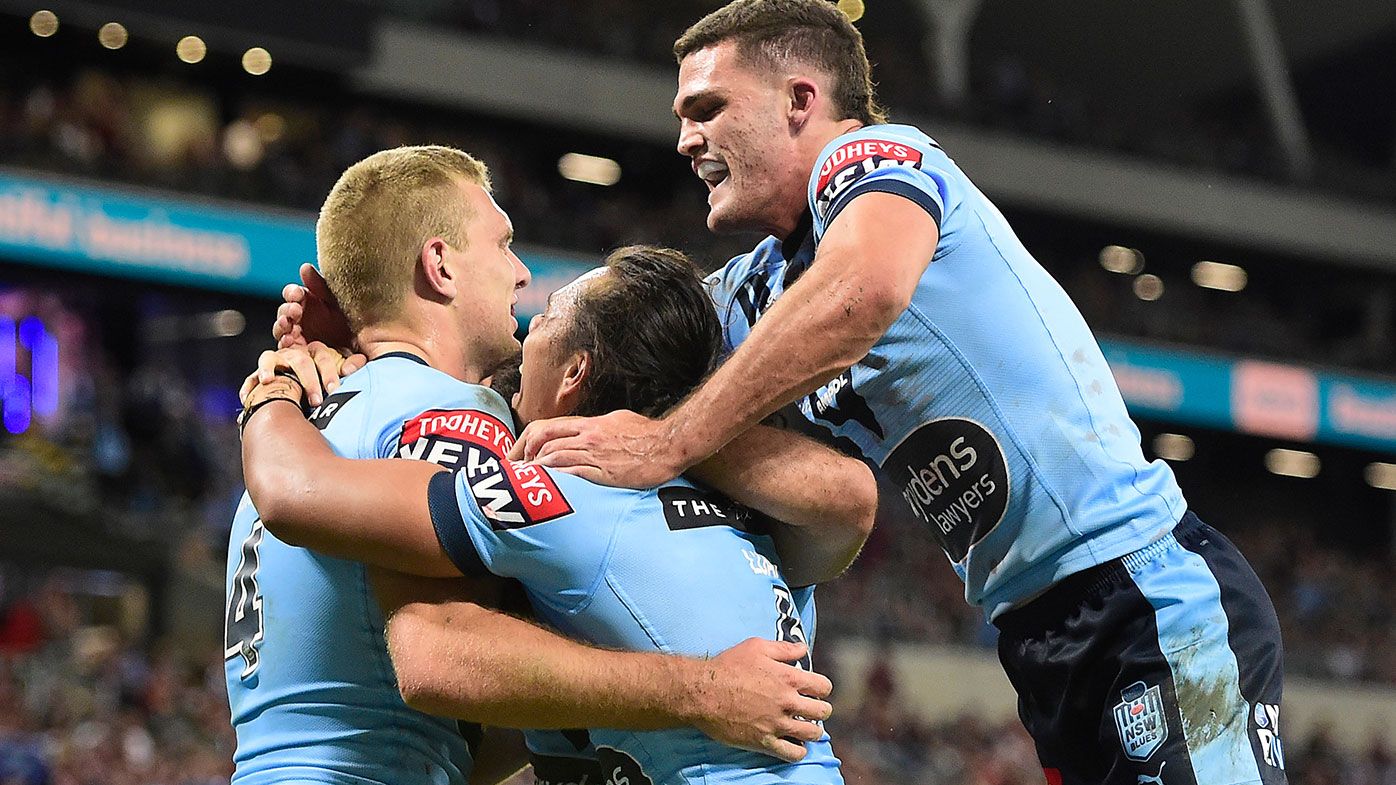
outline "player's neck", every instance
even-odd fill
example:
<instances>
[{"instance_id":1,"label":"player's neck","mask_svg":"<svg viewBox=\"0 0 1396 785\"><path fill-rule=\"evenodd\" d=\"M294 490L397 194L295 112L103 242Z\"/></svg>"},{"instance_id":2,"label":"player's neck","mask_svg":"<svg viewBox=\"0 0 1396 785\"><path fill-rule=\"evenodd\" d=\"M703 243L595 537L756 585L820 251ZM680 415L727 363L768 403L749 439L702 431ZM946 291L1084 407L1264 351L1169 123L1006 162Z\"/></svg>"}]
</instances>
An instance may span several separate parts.
<instances>
[{"instance_id":1,"label":"player's neck","mask_svg":"<svg viewBox=\"0 0 1396 785\"><path fill-rule=\"evenodd\" d=\"M383 325L365 328L358 334L359 345L366 356L371 360L396 352L405 352L420 358L429 366L462 381L477 384L488 375L488 369L472 368L464 347L444 334L414 334L398 326Z\"/></svg>"}]
</instances>

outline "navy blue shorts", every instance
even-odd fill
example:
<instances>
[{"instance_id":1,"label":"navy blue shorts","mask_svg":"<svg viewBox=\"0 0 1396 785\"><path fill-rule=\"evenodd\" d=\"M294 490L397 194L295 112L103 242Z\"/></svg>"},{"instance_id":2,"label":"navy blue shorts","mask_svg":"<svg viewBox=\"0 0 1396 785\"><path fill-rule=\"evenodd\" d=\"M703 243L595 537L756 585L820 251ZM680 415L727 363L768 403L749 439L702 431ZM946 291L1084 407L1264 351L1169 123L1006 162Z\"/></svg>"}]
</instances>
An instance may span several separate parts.
<instances>
[{"instance_id":1,"label":"navy blue shorts","mask_svg":"<svg viewBox=\"0 0 1396 785\"><path fill-rule=\"evenodd\" d=\"M1279 625L1272 603L1256 575L1230 540L1188 512L1171 534L1144 549L1063 579L1040 597L998 617L1000 658L1019 696L1019 716L1034 739L1049 785L1236 785L1240 783L1287 783L1279 732L1282 683L1282 649Z\"/></svg>"}]
</instances>

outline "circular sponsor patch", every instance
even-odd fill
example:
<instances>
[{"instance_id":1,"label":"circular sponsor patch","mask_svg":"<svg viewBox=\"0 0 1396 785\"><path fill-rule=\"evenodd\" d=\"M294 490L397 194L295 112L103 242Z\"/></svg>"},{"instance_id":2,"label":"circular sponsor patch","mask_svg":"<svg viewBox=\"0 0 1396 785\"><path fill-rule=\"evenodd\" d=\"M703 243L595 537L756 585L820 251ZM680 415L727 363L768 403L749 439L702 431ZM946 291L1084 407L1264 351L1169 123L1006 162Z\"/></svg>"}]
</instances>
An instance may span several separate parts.
<instances>
[{"instance_id":1,"label":"circular sponsor patch","mask_svg":"<svg viewBox=\"0 0 1396 785\"><path fill-rule=\"evenodd\" d=\"M971 420L959 418L945 418L924 424L907 436L891 453L883 463L884 474L895 484L912 515L928 525L952 560L961 562L972 546L977 543L1003 519L1008 503L1009 479L1005 456L997 439L983 426Z\"/></svg>"},{"instance_id":2,"label":"circular sponsor patch","mask_svg":"<svg viewBox=\"0 0 1396 785\"><path fill-rule=\"evenodd\" d=\"M1254 707L1254 716L1256 724L1263 729L1268 726L1268 718L1263 704L1256 703Z\"/></svg>"}]
</instances>

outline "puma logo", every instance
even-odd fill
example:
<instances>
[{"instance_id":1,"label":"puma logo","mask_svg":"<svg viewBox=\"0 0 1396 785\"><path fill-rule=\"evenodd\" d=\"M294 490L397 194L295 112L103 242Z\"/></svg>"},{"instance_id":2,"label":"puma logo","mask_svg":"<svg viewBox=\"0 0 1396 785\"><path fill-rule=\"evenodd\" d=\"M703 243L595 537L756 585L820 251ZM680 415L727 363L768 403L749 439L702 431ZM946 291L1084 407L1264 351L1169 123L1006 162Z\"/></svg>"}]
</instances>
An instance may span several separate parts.
<instances>
[{"instance_id":1,"label":"puma logo","mask_svg":"<svg viewBox=\"0 0 1396 785\"><path fill-rule=\"evenodd\" d=\"M1164 785L1162 778L1162 772L1166 764L1166 760L1160 765L1160 769L1157 775L1137 775L1137 785Z\"/></svg>"}]
</instances>

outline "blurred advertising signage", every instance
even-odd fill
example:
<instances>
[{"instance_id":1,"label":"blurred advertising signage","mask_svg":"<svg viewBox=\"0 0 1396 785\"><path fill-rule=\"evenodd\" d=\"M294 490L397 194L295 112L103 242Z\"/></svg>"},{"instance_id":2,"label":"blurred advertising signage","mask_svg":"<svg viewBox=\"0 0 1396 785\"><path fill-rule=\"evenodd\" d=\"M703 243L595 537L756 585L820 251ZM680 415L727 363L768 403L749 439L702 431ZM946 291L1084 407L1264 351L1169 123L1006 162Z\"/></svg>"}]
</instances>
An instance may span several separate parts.
<instances>
[{"instance_id":1,"label":"blurred advertising signage","mask_svg":"<svg viewBox=\"0 0 1396 785\"><path fill-rule=\"evenodd\" d=\"M1396 380L1367 379L1277 363L1235 359L1171 349L1164 350L1110 339L1101 344L1126 403L1136 415L1295 441L1319 441L1396 453Z\"/></svg>"},{"instance_id":2,"label":"blurred advertising signage","mask_svg":"<svg viewBox=\"0 0 1396 785\"><path fill-rule=\"evenodd\" d=\"M313 220L203 203L148 196L140 192L37 179L0 171L0 257L105 275L140 278L159 282L275 296L286 282L294 280L300 262L314 260Z\"/></svg>"},{"instance_id":3,"label":"blurred advertising signage","mask_svg":"<svg viewBox=\"0 0 1396 785\"><path fill-rule=\"evenodd\" d=\"M125 277L277 298L285 284L297 280L299 264L315 259L314 216L279 215L233 205L182 199L92 185L38 179L0 170L0 260L22 261L100 275ZM602 262L539 249L518 250L533 276L532 285L521 291L517 310L521 323L544 309L547 295Z\"/></svg>"}]
</instances>

